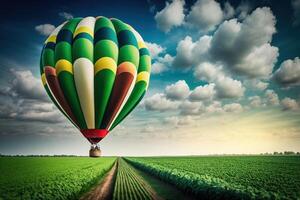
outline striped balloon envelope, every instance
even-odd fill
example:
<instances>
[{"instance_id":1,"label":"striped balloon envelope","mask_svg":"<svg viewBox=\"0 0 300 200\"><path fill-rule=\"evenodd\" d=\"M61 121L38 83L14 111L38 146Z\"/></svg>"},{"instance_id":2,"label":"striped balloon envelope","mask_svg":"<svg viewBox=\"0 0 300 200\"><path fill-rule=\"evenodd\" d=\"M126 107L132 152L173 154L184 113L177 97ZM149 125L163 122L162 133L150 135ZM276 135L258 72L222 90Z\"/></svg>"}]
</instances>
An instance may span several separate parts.
<instances>
[{"instance_id":1,"label":"striped balloon envelope","mask_svg":"<svg viewBox=\"0 0 300 200\"><path fill-rule=\"evenodd\" d=\"M100 17L73 18L57 27L50 35L45 42L41 55L40 67L43 86L51 99L57 107L81 132L88 140L92 144L96 144L101 140L115 127L136 107L143 97L148 87L149 83L151 63L151 58L148 50L141 36L129 25L115 18Z\"/></svg>"}]
</instances>

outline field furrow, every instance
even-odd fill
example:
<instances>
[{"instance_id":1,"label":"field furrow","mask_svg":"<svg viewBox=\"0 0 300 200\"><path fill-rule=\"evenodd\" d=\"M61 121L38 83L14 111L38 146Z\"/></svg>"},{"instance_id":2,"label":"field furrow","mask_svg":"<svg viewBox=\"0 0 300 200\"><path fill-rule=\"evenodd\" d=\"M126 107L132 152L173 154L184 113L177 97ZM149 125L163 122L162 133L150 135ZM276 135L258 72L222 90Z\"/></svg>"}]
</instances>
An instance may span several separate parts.
<instances>
[{"instance_id":1,"label":"field furrow","mask_svg":"<svg viewBox=\"0 0 300 200\"><path fill-rule=\"evenodd\" d=\"M142 178L137 175L134 169L130 166L122 159L118 159L118 169L116 181L113 198L115 200L138 200L142 199L144 200L151 199L155 199L153 194L154 194L151 190L150 186L146 186L148 185L142 180Z\"/></svg>"}]
</instances>

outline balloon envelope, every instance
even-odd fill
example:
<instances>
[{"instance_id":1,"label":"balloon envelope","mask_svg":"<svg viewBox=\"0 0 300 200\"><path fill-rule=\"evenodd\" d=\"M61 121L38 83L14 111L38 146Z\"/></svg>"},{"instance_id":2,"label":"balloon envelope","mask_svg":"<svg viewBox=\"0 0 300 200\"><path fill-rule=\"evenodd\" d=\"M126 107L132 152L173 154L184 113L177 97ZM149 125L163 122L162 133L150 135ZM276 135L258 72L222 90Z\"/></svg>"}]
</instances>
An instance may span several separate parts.
<instances>
[{"instance_id":1,"label":"balloon envelope","mask_svg":"<svg viewBox=\"0 0 300 200\"><path fill-rule=\"evenodd\" d=\"M92 144L96 144L102 139L115 127L136 107L143 97L148 87L150 75L151 61L150 54L141 36L129 25L117 19L109 19L105 17L88 17L84 18L74 18L66 22L59 26L53 31L45 42L42 52L40 66L42 82L46 91L51 99L58 108L81 132Z\"/></svg>"}]
</instances>

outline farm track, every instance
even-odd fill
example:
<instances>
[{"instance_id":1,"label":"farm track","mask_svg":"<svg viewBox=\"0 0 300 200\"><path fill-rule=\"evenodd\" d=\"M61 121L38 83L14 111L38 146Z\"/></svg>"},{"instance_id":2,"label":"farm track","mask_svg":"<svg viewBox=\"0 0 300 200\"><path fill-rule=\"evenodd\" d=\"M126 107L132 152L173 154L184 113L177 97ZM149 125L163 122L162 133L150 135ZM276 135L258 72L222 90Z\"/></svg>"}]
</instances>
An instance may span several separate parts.
<instances>
[{"instance_id":1,"label":"farm track","mask_svg":"<svg viewBox=\"0 0 300 200\"><path fill-rule=\"evenodd\" d=\"M116 161L112 168L107 174L101 181L99 185L94 188L89 192L79 199L82 200L108 200L112 199L113 195L115 181L118 167L118 162Z\"/></svg>"},{"instance_id":2,"label":"farm track","mask_svg":"<svg viewBox=\"0 0 300 200\"><path fill-rule=\"evenodd\" d=\"M161 199L153 190L143 179L143 178L136 173L135 169L131 166L124 160L120 158L118 160L118 169L117 176L114 189L113 200L139 200L141 199L145 200L150 199L148 200L155 199Z\"/></svg>"}]
</instances>

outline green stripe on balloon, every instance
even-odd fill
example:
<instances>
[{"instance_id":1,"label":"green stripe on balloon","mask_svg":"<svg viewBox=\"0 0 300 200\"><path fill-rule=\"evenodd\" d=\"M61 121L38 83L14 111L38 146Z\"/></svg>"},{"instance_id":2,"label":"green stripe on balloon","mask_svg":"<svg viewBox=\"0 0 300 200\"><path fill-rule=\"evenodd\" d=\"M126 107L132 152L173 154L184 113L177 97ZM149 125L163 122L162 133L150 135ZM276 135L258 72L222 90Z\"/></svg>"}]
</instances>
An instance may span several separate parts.
<instances>
[{"instance_id":1,"label":"green stripe on balloon","mask_svg":"<svg viewBox=\"0 0 300 200\"><path fill-rule=\"evenodd\" d=\"M71 109L73 114L78 122L79 128L84 129L88 128L87 127L80 104L77 92L75 87L74 76L70 71L64 70L57 74L60 85L66 99ZM61 30L58 34L59 38L63 41L58 42L55 49L55 60L56 64L62 59L66 60L72 63L72 46L67 42L64 41L68 39L68 37L69 37L73 38L73 34L76 28L76 27L80 20L78 19L72 19L63 26ZM66 30L71 33L71 35L65 34L64 35L61 31L65 31ZM66 67L68 66L63 66Z\"/></svg>"},{"instance_id":2,"label":"green stripe on balloon","mask_svg":"<svg viewBox=\"0 0 300 200\"><path fill-rule=\"evenodd\" d=\"M57 44L55 50L55 58L56 62L61 59L64 59L70 61L68 62L72 62L72 47L68 42L62 41L58 43Z\"/></svg>"},{"instance_id":3,"label":"green stripe on balloon","mask_svg":"<svg viewBox=\"0 0 300 200\"><path fill-rule=\"evenodd\" d=\"M110 57L116 61L117 64L119 49L118 51L118 46L113 41L109 40L101 40L97 42L94 47L94 61L96 62L99 58L106 57Z\"/></svg>"},{"instance_id":4,"label":"green stripe on balloon","mask_svg":"<svg viewBox=\"0 0 300 200\"><path fill-rule=\"evenodd\" d=\"M96 20L95 26L95 30L94 28L95 33L100 29L104 27L106 27L111 28L115 33L115 31L114 27L112 23L108 18L102 16L100 17Z\"/></svg>"},{"instance_id":5,"label":"green stripe on balloon","mask_svg":"<svg viewBox=\"0 0 300 200\"><path fill-rule=\"evenodd\" d=\"M54 67L55 66L54 59L54 51L51 49L45 48L43 51L42 57L43 67L48 66Z\"/></svg>"},{"instance_id":6,"label":"green stripe on balloon","mask_svg":"<svg viewBox=\"0 0 300 200\"><path fill-rule=\"evenodd\" d=\"M151 57L148 55L144 55L140 57L139 64L138 73L144 71L150 72L151 68L150 70L151 66Z\"/></svg>"},{"instance_id":7,"label":"green stripe on balloon","mask_svg":"<svg viewBox=\"0 0 300 200\"><path fill-rule=\"evenodd\" d=\"M99 72L95 75L95 117L95 126L96 128L100 128L103 118L109 99L113 86L115 78L115 73L112 71L108 69L104 69Z\"/></svg>"},{"instance_id":8,"label":"green stripe on balloon","mask_svg":"<svg viewBox=\"0 0 300 200\"><path fill-rule=\"evenodd\" d=\"M86 129L87 127L82 111L80 105L77 93L75 88L74 81L74 77L72 73L65 71L63 71L59 73L58 77L60 84L60 85L70 107L78 123L80 129Z\"/></svg>"},{"instance_id":9,"label":"green stripe on balloon","mask_svg":"<svg viewBox=\"0 0 300 200\"><path fill-rule=\"evenodd\" d=\"M73 43L73 47L72 51L73 55L73 61L74 61L79 58L86 58L93 62L93 43L89 40L85 38L77 38Z\"/></svg>"},{"instance_id":10,"label":"green stripe on balloon","mask_svg":"<svg viewBox=\"0 0 300 200\"><path fill-rule=\"evenodd\" d=\"M119 53L118 64L122 64L120 63L127 61L133 63L137 68L139 64L139 52L137 48L135 46L131 45L124 45L119 49Z\"/></svg>"},{"instance_id":11,"label":"green stripe on balloon","mask_svg":"<svg viewBox=\"0 0 300 200\"><path fill-rule=\"evenodd\" d=\"M117 37L116 32L112 23L108 18L101 17L96 20L94 33L95 32L94 58L94 63L96 63L99 59L107 57L113 59L116 64L117 62L119 53L117 43ZM94 78L94 85L95 91L94 89L95 107L95 128L100 128L102 123L104 114L108 103L113 86L115 79L115 72L110 69L106 69L105 67L110 67L102 65L103 69L96 73Z\"/></svg>"}]
</instances>

